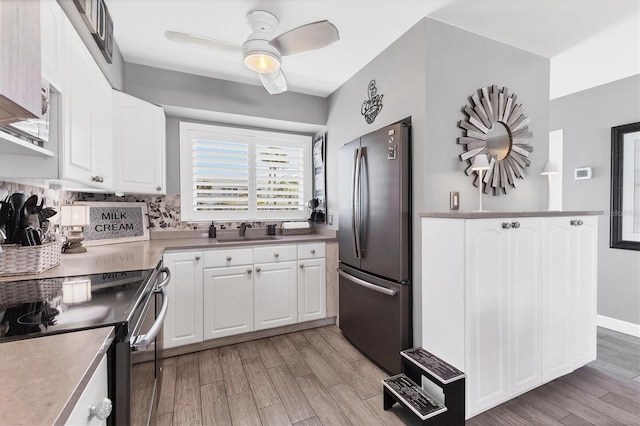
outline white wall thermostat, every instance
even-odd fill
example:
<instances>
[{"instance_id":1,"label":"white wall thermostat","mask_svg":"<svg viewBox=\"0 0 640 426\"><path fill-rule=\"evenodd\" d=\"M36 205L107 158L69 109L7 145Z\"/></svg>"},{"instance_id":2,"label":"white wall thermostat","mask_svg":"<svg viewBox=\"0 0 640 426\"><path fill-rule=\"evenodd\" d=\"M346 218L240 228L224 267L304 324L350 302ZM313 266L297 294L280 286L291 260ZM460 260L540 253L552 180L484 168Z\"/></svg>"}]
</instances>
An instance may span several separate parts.
<instances>
[{"instance_id":1,"label":"white wall thermostat","mask_svg":"<svg viewBox=\"0 0 640 426\"><path fill-rule=\"evenodd\" d=\"M592 175L592 168L590 167L585 167L583 168L579 168L575 169L575 173L574 177L576 181L577 180L591 179Z\"/></svg>"}]
</instances>

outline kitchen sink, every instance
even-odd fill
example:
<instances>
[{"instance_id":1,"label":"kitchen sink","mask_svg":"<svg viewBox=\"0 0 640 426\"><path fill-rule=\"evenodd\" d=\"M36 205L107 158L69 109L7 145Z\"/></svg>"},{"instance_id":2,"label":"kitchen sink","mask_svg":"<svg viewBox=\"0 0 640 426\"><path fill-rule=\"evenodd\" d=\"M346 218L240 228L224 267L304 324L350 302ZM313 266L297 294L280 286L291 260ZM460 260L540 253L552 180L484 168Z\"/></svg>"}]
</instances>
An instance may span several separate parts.
<instances>
[{"instance_id":1,"label":"kitchen sink","mask_svg":"<svg viewBox=\"0 0 640 426\"><path fill-rule=\"evenodd\" d=\"M219 243L242 242L261 241L276 240L279 238L275 236L265 235L258 235L254 236L240 236L224 237L220 237L216 238Z\"/></svg>"}]
</instances>

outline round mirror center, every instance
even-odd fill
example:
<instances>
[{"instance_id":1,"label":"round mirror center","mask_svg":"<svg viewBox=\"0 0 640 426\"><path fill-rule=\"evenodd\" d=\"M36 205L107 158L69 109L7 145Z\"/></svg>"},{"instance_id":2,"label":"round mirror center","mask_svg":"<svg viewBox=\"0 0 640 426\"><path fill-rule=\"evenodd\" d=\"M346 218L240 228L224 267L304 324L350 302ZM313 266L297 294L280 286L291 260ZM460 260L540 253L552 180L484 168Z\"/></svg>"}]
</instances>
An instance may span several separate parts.
<instances>
[{"instance_id":1,"label":"round mirror center","mask_svg":"<svg viewBox=\"0 0 640 426\"><path fill-rule=\"evenodd\" d=\"M489 130L486 135L487 148L490 154L496 157L496 160L499 161L507 157L511 149L512 139L509 128L503 123L498 121L493 123L492 127Z\"/></svg>"}]
</instances>

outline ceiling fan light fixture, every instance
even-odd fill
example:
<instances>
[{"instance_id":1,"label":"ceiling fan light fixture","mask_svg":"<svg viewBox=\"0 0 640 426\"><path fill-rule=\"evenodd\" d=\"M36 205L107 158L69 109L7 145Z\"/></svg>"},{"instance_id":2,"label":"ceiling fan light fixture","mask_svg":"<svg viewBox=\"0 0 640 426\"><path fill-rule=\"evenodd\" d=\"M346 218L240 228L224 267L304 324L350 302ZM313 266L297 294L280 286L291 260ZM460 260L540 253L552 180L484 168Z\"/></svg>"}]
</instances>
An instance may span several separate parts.
<instances>
[{"instance_id":1,"label":"ceiling fan light fixture","mask_svg":"<svg viewBox=\"0 0 640 426\"><path fill-rule=\"evenodd\" d=\"M254 51L250 52L247 52L244 57L244 63L247 67L253 71L260 73L271 73L277 71L281 66L280 60L277 56L267 52L259 51Z\"/></svg>"}]
</instances>

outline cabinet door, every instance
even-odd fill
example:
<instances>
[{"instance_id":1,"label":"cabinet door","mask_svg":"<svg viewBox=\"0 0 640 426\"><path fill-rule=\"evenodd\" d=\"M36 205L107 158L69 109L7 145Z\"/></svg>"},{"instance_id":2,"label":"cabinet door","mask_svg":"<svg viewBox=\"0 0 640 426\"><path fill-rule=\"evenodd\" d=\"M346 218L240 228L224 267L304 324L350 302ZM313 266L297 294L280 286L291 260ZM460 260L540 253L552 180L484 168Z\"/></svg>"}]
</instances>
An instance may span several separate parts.
<instances>
[{"instance_id":1,"label":"cabinet door","mask_svg":"<svg viewBox=\"0 0 640 426\"><path fill-rule=\"evenodd\" d=\"M62 82L64 75L62 68L63 64L63 53L62 49L63 27L62 28L63 12L56 0L43 0L40 2L41 12L41 58L42 76L54 87L59 91L64 92L64 88Z\"/></svg>"},{"instance_id":2,"label":"cabinet door","mask_svg":"<svg viewBox=\"0 0 640 426\"><path fill-rule=\"evenodd\" d=\"M108 391L108 379L107 356L102 354L102 359L79 398L69 417L64 424L69 425L89 425L93 426L102 425L106 425L109 417L113 418L112 414L104 420L100 420L96 416L89 420L89 408L97 405L109 396Z\"/></svg>"},{"instance_id":3,"label":"cabinet door","mask_svg":"<svg viewBox=\"0 0 640 426\"><path fill-rule=\"evenodd\" d=\"M114 187L116 191L121 192L156 194L162 194L166 193L165 174L165 116L163 108L114 90L113 95L113 112L115 172L115 180Z\"/></svg>"},{"instance_id":4,"label":"cabinet door","mask_svg":"<svg viewBox=\"0 0 640 426\"><path fill-rule=\"evenodd\" d=\"M326 264L325 259L298 260L298 322L302 322L324 318L326 317Z\"/></svg>"},{"instance_id":5,"label":"cabinet door","mask_svg":"<svg viewBox=\"0 0 640 426\"><path fill-rule=\"evenodd\" d=\"M598 229L597 216L575 218L576 223L573 227L572 248L571 252L574 257L571 263L573 268L575 313L576 327L575 361L574 370L596 359L597 351L597 308L596 304L597 298L597 239Z\"/></svg>"},{"instance_id":6,"label":"cabinet door","mask_svg":"<svg viewBox=\"0 0 640 426\"><path fill-rule=\"evenodd\" d=\"M543 381L547 382L573 371L573 354L575 347L575 319L576 315L573 290L574 274L571 259L572 244L571 239L573 230L569 223L569 219L565 217L545 218L544 223L544 229L543 296Z\"/></svg>"},{"instance_id":7,"label":"cabinet door","mask_svg":"<svg viewBox=\"0 0 640 426\"><path fill-rule=\"evenodd\" d=\"M512 396L523 393L542 384L542 300L542 218L519 218L511 221L513 226L507 233L509 237L508 246L508 319L509 395Z\"/></svg>"},{"instance_id":8,"label":"cabinet door","mask_svg":"<svg viewBox=\"0 0 640 426\"><path fill-rule=\"evenodd\" d=\"M467 415L472 416L506 399L508 391L507 380L508 369L507 352L508 339L507 330L507 312L508 294L507 289L508 267L508 230L502 228L502 224L507 220L466 220L466 249L465 268L467 272L465 301L466 305L465 320L466 325Z\"/></svg>"},{"instance_id":9,"label":"cabinet door","mask_svg":"<svg viewBox=\"0 0 640 426\"><path fill-rule=\"evenodd\" d=\"M18 118L32 118L41 116L42 105L40 91L41 79L40 38L40 4L36 1L21 1L1 0L0 5L0 78L0 123L14 121Z\"/></svg>"},{"instance_id":10,"label":"cabinet door","mask_svg":"<svg viewBox=\"0 0 640 426\"><path fill-rule=\"evenodd\" d=\"M253 264L244 266L213 268L204 269L203 273L204 331L204 340L253 331L254 327L253 320Z\"/></svg>"},{"instance_id":11,"label":"cabinet door","mask_svg":"<svg viewBox=\"0 0 640 426\"><path fill-rule=\"evenodd\" d=\"M169 301L167 314L164 324L164 347L169 348L203 341L203 332L202 273L200 252L176 252L163 254L163 263L171 270L172 276L171 282L166 288Z\"/></svg>"},{"instance_id":12,"label":"cabinet door","mask_svg":"<svg viewBox=\"0 0 640 426\"><path fill-rule=\"evenodd\" d=\"M92 128L95 124L93 117L95 89L93 71L94 61L79 36L75 31L70 22L66 21L64 26L65 40L64 48L65 56L65 92L63 96L64 131L62 161L63 177L69 179L84 183L92 184L92 172L93 152L92 137L95 132Z\"/></svg>"},{"instance_id":13,"label":"cabinet door","mask_svg":"<svg viewBox=\"0 0 640 426\"><path fill-rule=\"evenodd\" d=\"M109 189L113 188L113 141L112 136L113 132L112 107L112 88L96 64L92 62L93 74L93 86L94 90L93 109L92 113L94 122L91 142L92 146L92 175L98 177L98 182L94 183L95 186Z\"/></svg>"},{"instance_id":14,"label":"cabinet door","mask_svg":"<svg viewBox=\"0 0 640 426\"><path fill-rule=\"evenodd\" d=\"M256 264L254 269L255 273L254 280L254 296L255 330L266 329L296 323L297 319L297 287L296 260L287 262Z\"/></svg>"}]
</instances>

